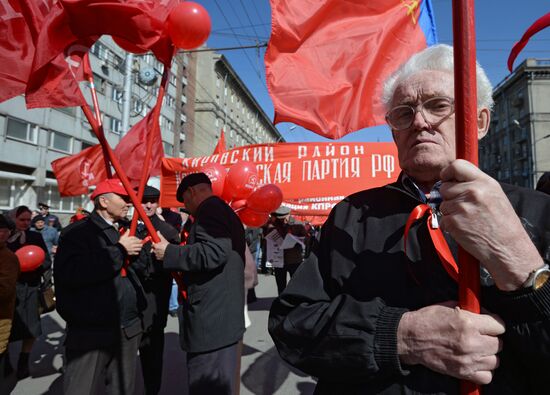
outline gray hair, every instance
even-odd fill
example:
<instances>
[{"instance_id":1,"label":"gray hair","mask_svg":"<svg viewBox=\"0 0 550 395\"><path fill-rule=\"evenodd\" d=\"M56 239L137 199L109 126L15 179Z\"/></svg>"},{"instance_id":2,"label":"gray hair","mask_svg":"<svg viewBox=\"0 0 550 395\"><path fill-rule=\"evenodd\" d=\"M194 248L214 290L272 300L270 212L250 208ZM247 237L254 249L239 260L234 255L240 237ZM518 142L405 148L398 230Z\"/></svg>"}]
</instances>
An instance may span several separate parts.
<instances>
[{"instance_id":1,"label":"gray hair","mask_svg":"<svg viewBox=\"0 0 550 395\"><path fill-rule=\"evenodd\" d=\"M440 44L431 46L414 55L405 63L391 76L385 81L383 91L383 103L388 110L395 91L399 83L412 75L424 70L447 71L454 74L453 48L445 44ZM492 86L483 68L476 61L477 89L477 100L479 108L488 108L489 110L493 107Z\"/></svg>"}]
</instances>

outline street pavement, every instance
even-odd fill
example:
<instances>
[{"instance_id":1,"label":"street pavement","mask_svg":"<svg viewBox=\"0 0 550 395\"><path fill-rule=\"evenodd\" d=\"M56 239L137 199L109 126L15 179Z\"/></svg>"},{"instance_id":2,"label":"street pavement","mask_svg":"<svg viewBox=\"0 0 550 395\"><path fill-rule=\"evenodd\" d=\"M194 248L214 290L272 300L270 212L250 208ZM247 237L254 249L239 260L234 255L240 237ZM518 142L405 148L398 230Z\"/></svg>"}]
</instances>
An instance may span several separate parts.
<instances>
[{"instance_id":1,"label":"street pavement","mask_svg":"<svg viewBox=\"0 0 550 395\"><path fill-rule=\"evenodd\" d=\"M276 293L275 280L273 276L259 274L259 283L256 289L257 301L249 305L249 315L252 323L245 333L241 365L241 380L240 395L292 395L296 394L307 395L314 393L315 382L311 377L287 365L279 356L267 331L268 312ZM12 374L5 383L0 383L0 394L9 393L16 395L62 394L62 379L60 371L63 361L64 322L55 311L42 317L43 334L34 347L31 356L31 377L18 382ZM178 318L169 317L165 333L165 340L163 382L160 395L174 394L187 395L186 384L185 353L180 349L178 335ZM11 363L15 366L20 347L20 342L10 344ZM136 385L136 394L140 395L144 393L140 367L138 362Z\"/></svg>"}]
</instances>

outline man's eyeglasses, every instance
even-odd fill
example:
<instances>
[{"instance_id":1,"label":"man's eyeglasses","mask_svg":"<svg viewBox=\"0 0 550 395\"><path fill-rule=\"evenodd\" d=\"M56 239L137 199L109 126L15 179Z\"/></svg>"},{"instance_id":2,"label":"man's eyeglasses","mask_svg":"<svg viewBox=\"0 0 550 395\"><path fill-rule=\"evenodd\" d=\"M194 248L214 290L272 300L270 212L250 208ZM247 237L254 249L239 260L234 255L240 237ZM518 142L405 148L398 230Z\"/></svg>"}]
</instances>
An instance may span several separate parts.
<instances>
[{"instance_id":1,"label":"man's eyeglasses","mask_svg":"<svg viewBox=\"0 0 550 395\"><path fill-rule=\"evenodd\" d=\"M451 115L454 111L454 99L442 96L443 97L433 97L415 106L405 104L396 106L387 112L385 118L389 126L395 131L402 131L411 127L414 121L417 111L421 114L424 119L432 128L437 126Z\"/></svg>"}]
</instances>

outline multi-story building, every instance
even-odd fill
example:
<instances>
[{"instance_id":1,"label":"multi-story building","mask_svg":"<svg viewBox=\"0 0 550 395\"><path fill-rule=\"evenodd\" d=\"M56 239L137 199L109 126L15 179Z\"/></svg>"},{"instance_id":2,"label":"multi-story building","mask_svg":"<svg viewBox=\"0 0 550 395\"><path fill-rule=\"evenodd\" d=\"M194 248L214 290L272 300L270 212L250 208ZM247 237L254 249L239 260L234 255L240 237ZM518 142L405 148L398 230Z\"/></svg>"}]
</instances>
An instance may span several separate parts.
<instances>
[{"instance_id":1,"label":"multi-story building","mask_svg":"<svg viewBox=\"0 0 550 395\"><path fill-rule=\"evenodd\" d=\"M214 52L203 51L193 53L190 62L190 73L195 73L193 80L195 84L192 95L195 105L186 125L186 141L184 145L186 156L197 156L210 155L223 128L228 149L238 146L267 142L275 142L284 141L283 138L225 57Z\"/></svg>"},{"instance_id":2,"label":"multi-story building","mask_svg":"<svg viewBox=\"0 0 550 395\"><path fill-rule=\"evenodd\" d=\"M500 181L517 185L533 188L543 172L550 171L550 60L534 59L527 59L516 68L513 73L498 85L493 92L495 105L488 135L480 143L479 159L481 168L490 175Z\"/></svg>"}]
</instances>

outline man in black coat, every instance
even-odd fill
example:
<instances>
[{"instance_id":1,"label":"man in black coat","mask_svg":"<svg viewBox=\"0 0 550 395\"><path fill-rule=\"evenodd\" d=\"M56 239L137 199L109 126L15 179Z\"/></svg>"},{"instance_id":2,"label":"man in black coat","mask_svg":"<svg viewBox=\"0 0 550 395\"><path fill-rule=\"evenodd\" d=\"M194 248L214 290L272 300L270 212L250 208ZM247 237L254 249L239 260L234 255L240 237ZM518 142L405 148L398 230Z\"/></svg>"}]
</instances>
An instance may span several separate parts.
<instances>
[{"instance_id":1,"label":"man in black coat","mask_svg":"<svg viewBox=\"0 0 550 395\"><path fill-rule=\"evenodd\" d=\"M91 215L66 227L61 234L55 263L54 274L58 312L67 323L65 344L66 360L64 379L64 391L65 395L78 394L91 394L107 392L114 394L134 394L136 356L142 332L141 313L146 302L139 281L132 268L126 264L128 256L137 256L142 248L141 240L134 236L129 236L128 230L121 235L116 222L126 217L130 205L126 191L118 180L110 179L99 183L91 196L95 207Z\"/></svg>"},{"instance_id":2,"label":"man in black coat","mask_svg":"<svg viewBox=\"0 0 550 395\"><path fill-rule=\"evenodd\" d=\"M148 395L156 394L160 391L162 376L164 341L164 330L167 320L169 299L171 290L172 280L171 274L162 268L162 262L158 260L151 253L151 243L147 242L132 266L138 275L144 291L148 307L143 312L143 326L144 330L139 348L139 352L146 393ZM155 229L161 233L163 237L171 243L178 245L180 240L178 232L174 227L163 220L157 215L157 211L160 195L160 191L154 187L146 186L143 194L142 205L146 214L151 221ZM148 232L143 223L139 220L136 236L143 240L148 236Z\"/></svg>"},{"instance_id":3,"label":"man in black coat","mask_svg":"<svg viewBox=\"0 0 550 395\"><path fill-rule=\"evenodd\" d=\"M243 225L238 217L224 201L212 194L211 182L204 173L195 173L187 176L181 181L177 191L177 199L183 202L195 219L185 246L178 246L170 244L164 239L154 245L154 252L158 259L164 259L164 266L166 270L183 272L183 280L187 288L187 298L182 305L183 317L180 328L180 339L182 347L187 353L187 360L190 394L233 394L236 382L238 361L238 343L244 332L244 262L245 242Z\"/></svg>"},{"instance_id":4,"label":"man in black coat","mask_svg":"<svg viewBox=\"0 0 550 395\"><path fill-rule=\"evenodd\" d=\"M482 394L548 394L547 376L550 362L550 273L547 260L550 256L550 199L543 194L515 186L500 184L469 162L456 159L453 63L453 50L447 45L435 45L416 54L386 82L384 99L388 110L386 117L396 143L402 173L396 182L350 195L334 208L323 228L318 248L298 270L280 297L274 301L270 311L269 330L282 357L296 367L318 378L315 394L460 394L460 379L483 385ZM457 245L461 246L478 260L481 266L482 314L475 314L457 307L458 293L457 276L462 262L457 256ZM479 139L487 134L493 90L483 70L477 66L478 92L477 123Z\"/></svg>"}]
</instances>

